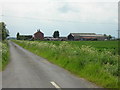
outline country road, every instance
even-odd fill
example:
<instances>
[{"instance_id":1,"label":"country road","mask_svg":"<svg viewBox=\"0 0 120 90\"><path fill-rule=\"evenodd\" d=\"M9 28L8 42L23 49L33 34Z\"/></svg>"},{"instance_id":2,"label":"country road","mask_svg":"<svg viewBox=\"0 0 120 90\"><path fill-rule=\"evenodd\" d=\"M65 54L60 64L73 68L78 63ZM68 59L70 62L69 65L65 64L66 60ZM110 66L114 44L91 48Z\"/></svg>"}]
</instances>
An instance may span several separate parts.
<instances>
[{"instance_id":1,"label":"country road","mask_svg":"<svg viewBox=\"0 0 120 90\"><path fill-rule=\"evenodd\" d=\"M72 74L62 68L58 67L58 66L53 64L49 62L45 59L34 54L26 50L12 42L9 42L10 46L10 61L6 68L2 73L2 87L5 88L95 88L99 87L94 84L83 79L84 78L79 78Z\"/></svg>"}]
</instances>

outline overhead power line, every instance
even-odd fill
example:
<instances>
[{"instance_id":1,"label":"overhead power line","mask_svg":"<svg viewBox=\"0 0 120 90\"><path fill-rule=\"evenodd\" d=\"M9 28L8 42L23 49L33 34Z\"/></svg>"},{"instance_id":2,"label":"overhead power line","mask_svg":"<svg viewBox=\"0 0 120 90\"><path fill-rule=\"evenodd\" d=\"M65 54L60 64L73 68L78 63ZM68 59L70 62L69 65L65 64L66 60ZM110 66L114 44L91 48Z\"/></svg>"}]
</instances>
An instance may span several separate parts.
<instances>
[{"instance_id":1,"label":"overhead power line","mask_svg":"<svg viewBox=\"0 0 120 90\"><path fill-rule=\"evenodd\" d=\"M107 24L116 25L113 23L103 23L89 22L84 22L78 21L74 21L70 20L72 21L68 20L64 20L56 19L42 18L28 17L22 17L16 16L4 15L0 15L0 16L5 17L9 17L23 19L27 19L32 20L30 19L35 20L49 21L59 22L63 22L76 23L83 23L96 24Z\"/></svg>"}]
</instances>

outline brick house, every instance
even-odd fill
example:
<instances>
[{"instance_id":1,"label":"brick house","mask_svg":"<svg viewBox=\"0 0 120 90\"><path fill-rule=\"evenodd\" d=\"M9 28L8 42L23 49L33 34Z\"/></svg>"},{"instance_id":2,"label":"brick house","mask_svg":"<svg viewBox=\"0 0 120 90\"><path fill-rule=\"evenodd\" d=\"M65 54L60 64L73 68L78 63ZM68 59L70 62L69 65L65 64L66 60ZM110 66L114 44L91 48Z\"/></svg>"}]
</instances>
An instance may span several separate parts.
<instances>
[{"instance_id":1,"label":"brick house","mask_svg":"<svg viewBox=\"0 0 120 90\"><path fill-rule=\"evenodd\" d=\"M44 38L44 34L39 30L37 30L36 34L35 32L33 38L36 40L43 40Z\"/></svg>"}]
</instances>

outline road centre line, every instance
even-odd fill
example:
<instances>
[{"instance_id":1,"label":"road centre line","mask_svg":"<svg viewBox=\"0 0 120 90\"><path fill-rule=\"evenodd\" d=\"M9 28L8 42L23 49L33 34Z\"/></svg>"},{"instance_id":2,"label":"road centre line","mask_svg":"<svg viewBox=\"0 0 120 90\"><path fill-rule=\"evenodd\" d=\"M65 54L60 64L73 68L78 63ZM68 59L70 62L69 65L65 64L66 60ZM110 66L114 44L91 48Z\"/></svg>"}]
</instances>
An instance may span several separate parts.
<instances>
[{"instance_id":1,"label":"road centre line","mask_svg":"<svg viewBox=\"0 0 120 90\"><path fill-rule=\"evenodd\" d=\"M61 90L59 84L58 86L55 82L51 81L53 82L50 82L53 86L59 90Z\"/></svg>"}]
</instances>

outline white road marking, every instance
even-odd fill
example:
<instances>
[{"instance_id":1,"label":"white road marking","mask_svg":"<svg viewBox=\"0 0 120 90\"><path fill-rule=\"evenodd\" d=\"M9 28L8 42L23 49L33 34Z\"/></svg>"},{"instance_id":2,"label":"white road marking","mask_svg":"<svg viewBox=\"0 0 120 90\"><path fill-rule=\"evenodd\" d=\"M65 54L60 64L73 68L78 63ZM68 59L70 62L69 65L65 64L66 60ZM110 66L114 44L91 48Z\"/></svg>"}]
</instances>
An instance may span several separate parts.
<instances>
[{"instance_id":1,"label":"white road marking","mask_svg":"<svg viewBox=\"0 0 120 90\"><path fill-rule=\"evenodd\" d=\"M60 90L61 90L60 87L61 86L59 86L54 82L50 82L54 87Z\"/></svg>"}]
</instances>

